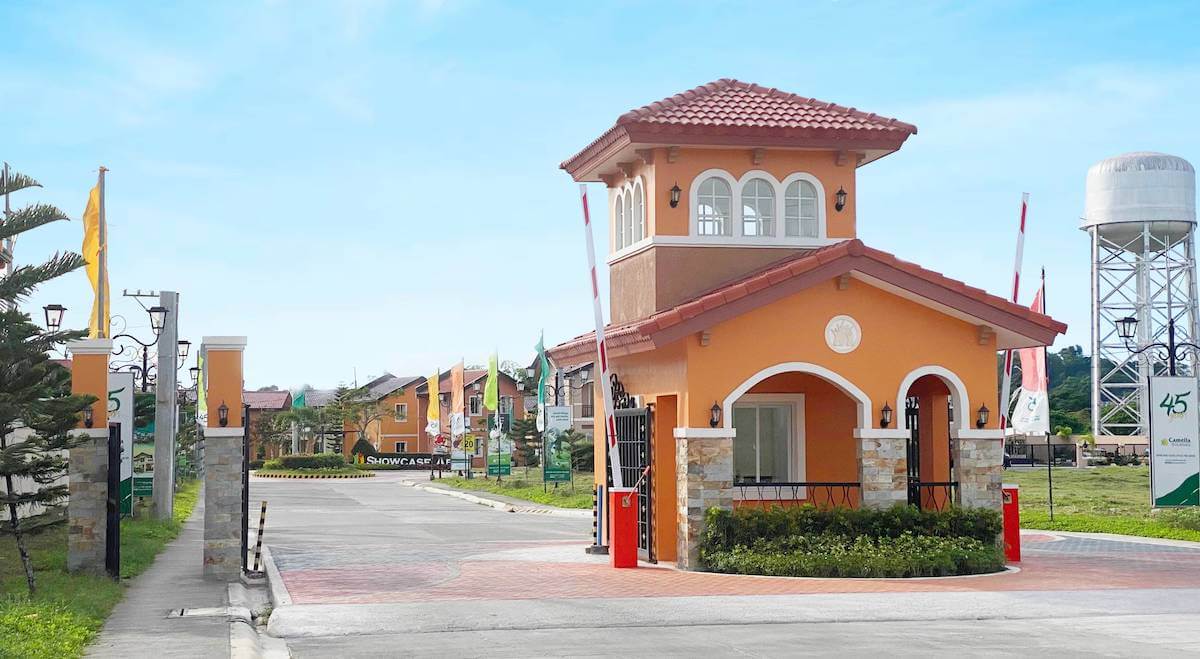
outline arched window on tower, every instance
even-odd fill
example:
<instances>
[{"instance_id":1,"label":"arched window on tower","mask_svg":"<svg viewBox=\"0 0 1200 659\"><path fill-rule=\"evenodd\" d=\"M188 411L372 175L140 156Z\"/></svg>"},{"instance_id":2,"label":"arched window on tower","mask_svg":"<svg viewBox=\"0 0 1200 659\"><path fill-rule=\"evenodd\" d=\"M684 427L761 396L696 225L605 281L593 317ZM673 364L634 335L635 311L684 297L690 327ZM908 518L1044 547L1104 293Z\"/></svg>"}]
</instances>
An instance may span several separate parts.
<instances>
[{"instance_id":1,"label":"arched window on tower","mask_svg":"<svg viewBox=\"0 0 1200 659\"><path fill-rule=\"evenodd\" d=\"M633 242L639 242L646 236L645 214L643 190L641 183L639 182L634 185L634 192L633 211L634 221Z\"/></svg>"},{"instance_id":2,"label":"arched window on tower","mask_svg":"<svg viewBox=\"0 0 1200 659\"><path fill-rule=\"evenodd\" d=\"M804 180L797 180L790 183L785 190L785 237L794 237L817 238L819 232L818 209L816 188L811 182Z\"/></svg>"},{"instance_id":3,"label":"arched window on tower","mask_svg":"<svg viewBox=\"0 0 1200 659\"><path fill-rule=\"evenodd\" d=\"M623 195L618 193L615 199L614 208L613 225L615 230L613 251L619 250L625 246L625 235L624 230L625 226L624 213L624 205Z\"/></svg>"},{"instance_id":4,"label":"arched window on tower","mask_svg":"<svg viewBox=\"0 0 1200 659\"><path fill-rule=\"evenodd\" d=\"M774 236L775 210L775 192L770 182L760 178L749 180L742 189L741 200L743 208L743 226L742 231L744 236Z\"/></svg>"},{"instance_id":5,"label":"arched window on tower","mask_svg":"<svg viewBox=\"0 0 1200 659\"><path fill-rule=\"evenodd\" d=\"M635 240L635 221L633 207L633 190L627 190L624 195L625 236L625 246L631 245Z\"/></svg>"},{"instance_id":6,"label":"arched window on tower","mask_svg":"<svg viewBox=\"0 0 1200 659\"><path fill-rule=\"evenodd\" d=\"M697 206L696 210L697 224L697 234L703 236L727 236L732 235L732 221L731 217L732 195L728 182L718 177L711 177L702 181L697 191Z\"/></svg>"}]
</instances>

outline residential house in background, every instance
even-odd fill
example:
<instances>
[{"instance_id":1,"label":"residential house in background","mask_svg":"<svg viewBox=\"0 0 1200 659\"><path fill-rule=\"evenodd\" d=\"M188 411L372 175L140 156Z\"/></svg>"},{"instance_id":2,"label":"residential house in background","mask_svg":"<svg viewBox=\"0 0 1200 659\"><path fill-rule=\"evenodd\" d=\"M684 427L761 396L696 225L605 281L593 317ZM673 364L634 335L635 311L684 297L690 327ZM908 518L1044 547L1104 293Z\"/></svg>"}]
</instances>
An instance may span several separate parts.
<instances>
[{"instance_id":1,"label":"residential house in background","mask_svg":"<svg viewBox=\"0 0 1200 659\"><path fill-rule=\"evenodd\" d=\"M269 437L264 437L264 433L273 416L292 407L292 397L289 391L243 391L243 402L249 406L248 419L250 434L250 455L252 460L272 459L290 451L290 435L279 441L271 441Z\"/></svg>"},{"instance_id":2,"label":"residential house in background","mask_svg":"<svg viewBox=\"0 0 1200 659\"><path fill-rule=\"evenodd\" d=\"M417 388L425 383L425 378L418 376L395 376L387 372L363 385L369 398L377 402L380 409L380 415L366 428L366 438L376 450L385 453L421 452L422 437L425 424L419 408ZM359 438L359 430L357 425L347 422L343 426L344 435L341 452L348 455Z\"/></svg>"},{"instance_id":3,"label":"residential house in background","mask_svg":"<svg viewBox=\"0 0 1200 659\"><path fill-rule=\"evenodd\" d=\"M594 437L595 393L595 370L592 362L588 362L566 365L557 364L551 360L551 371L547 379L546 397L547 405L564 405L572 408L572 429L589 437ZM535 358L532 368L534 374L532 380L534 388L540 376L540 362ZM529 396L534 403L532 410L536 411L536 390Z\"/></svg>"}]
</instances>

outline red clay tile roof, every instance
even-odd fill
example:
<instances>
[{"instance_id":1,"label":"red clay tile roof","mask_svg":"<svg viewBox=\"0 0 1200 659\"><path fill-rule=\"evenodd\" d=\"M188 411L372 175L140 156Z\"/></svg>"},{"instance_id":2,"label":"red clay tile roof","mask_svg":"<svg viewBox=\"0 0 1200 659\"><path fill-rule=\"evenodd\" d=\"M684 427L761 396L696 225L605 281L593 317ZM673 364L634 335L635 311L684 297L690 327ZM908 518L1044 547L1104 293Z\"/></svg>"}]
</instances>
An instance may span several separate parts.
<instances>
[{"instance_id":1,"label":"red clay tile roof","mask_svg":"<svg viewBox=\"0 0 1200 659\"><path fill-rule=\"evenodd\" d=\"M291 405L291 396L289 391L256 391L252 392L248 391L243 393L243 399L246 404L249 404L251 409L262 409L271 410L288 409Z\"/></svg>"},{"instance_id":2,"label":"red clay tile roof","mask_svg":"<svg viewBox=\"0 0 1200 659\"><path fill-rule=\"evenodd\" d=\"M813 285L852 271L857 271L1015 333L1050 344L1055 335L1064 333L1067 326L1052 318L938 273L899 259L892 254L865 246L861 240L853 239L786 258L643 319L606 328L606 336L610 353L636 352L667 343ZM594 333L588 333L552 348L550 352L556 360L577 359L594 350Z\"/></svg>"},{"instance_id":3,"label":"red clay tile roof","mask_svg":"<svg viewBox=\"0 0 1200 659\"><path fill-rule=\"evenodd\" d=\"M736 145L763 147L774 146L810 147L863 147L894 151L911 135L917 132L916 126L892 118L732 79L721 79L627 112L619 117L612 128L560 166L575 176L602 156L609 155L632 143Z\"/></svg>"}]
</instances>

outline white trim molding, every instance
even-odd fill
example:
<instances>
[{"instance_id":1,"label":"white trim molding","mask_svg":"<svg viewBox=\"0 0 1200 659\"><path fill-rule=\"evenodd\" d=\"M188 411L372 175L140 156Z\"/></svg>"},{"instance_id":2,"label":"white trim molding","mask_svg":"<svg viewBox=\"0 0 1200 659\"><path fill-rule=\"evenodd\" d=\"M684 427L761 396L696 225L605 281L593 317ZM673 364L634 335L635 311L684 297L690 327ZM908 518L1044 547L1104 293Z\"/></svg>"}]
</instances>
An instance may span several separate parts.
<instances>
[{"instance_id":1,"label":"white trim molding","mask_svg":"<svg viewBox=\"0 0 1200 659\"><path fill-rule=\"evenodd\" d=\"M890 428L886 429L872 428L855 428L853 432L853 436L858 439L906 439L911 435L911 431L904 429L896 429Z\"/></svg>"},{"instance_id":2,"label":"white trim molding","mask_svg":"<svg viewBox=\"0 0 1200 659\"><path fill-rule=\"evenodd\" d=\"M243 427L203 427L203 433L206 438L221 438L242 437L245 431Z\"/></svg>"},{"instance_id":3,"label":"white trim molding","mask_svg":"<svg viewBox=\"0 0 1200 659\"><path fill-rule=\"evenodd\" d=\"M69 435L81 436L85 436L91 439L107 439L109 432L107 428L78 428L70 431Z\"/></svg>"},{"instance_id":4,"label":"white trim molding","mask_svg":"<svg viewBox=\"0 0 1200 659\"><path fill-rule=\"evenodd\" d=\"M754 386L772 376L783 373L792 372L806 373L820 377L829 382L856 401L859 428L872 428L873 408L869 397L858 387L843 376L820 365L804 362L786 362L765 368L746 379L725 398L722 405L724 426L732 430L732 408L734 403Z\"/></svg>"},{"instance_id":5,"label":"white trim molding","mask_svg":"<svg viewBox=\"0 0 1200 659\"><path fill-rule=\"evenodd\" d=\"M247 344L247 336L203 336L201 345L205 350L244 351Z\"/></svg>"},{"instance_id":6,"label":"white trim molding","mask_svg":"<svg viewBox=\"0 0 1200 659\"><path fill-rule=\"evenodd\" d=\"M951 429L951 437L954 439L973 439L996 440L1002 440L1006 437L1004 431L999 429L972 429Z\"/></svg>"},{"instance_id":7,"label":"white trim molding","mask_svg":"<svg viewBox=\"0 0 1200 659\"><path fill-rule=\"evenodd\" d=\"M110 354L112 349L113 343L112 339L104 338L86 338L67 342L66 347L71 353L81 355L89 355Z\"/></svg>"},{"instance_id":8,"label":"white trim molding","mask_svg":"<svg viewBox=\"0 0 1200 659\"><path fill-rule=\"evenodd\" d=\"M736 437L736 430L731 426L727 427L710 428L706 427L674 427L673 434L676 439L711 439L728 438L732 439Z\"/></svg>"},{"instance_id":9,"label":"white trim molding","mask_svg":"<svg viewBox=\"0 0 1200 659\"><path fill-rule=\"evenodd\" d=\"M777 242L761 242L757 240L747 240L732 236L694 236L656 235L610 254L607 263L610 265L645 251L653 247L702 247L706 248L723 247L733 247L759 249L815 249L843 242L847 238L808 238L781 243Z\"/></svg>"},{"instance_id":10,"label":"white trim molding","mask_svg":"<svg viewBox=\"0 0 1200 659\"><path fill-rule=\"evenodd\" d=\"M955 424L962 429L970 431L974 418L970 411L970 402L966 387L960 378L952 371L940 365L925 365L912 370L905 377L902 381L897 392L895 414L900 414L905 408L905 398L910 387L919 378L926 375L933 375L939 377L947 386L950 392L955 418Z\"/></svg>"}]
</instances>

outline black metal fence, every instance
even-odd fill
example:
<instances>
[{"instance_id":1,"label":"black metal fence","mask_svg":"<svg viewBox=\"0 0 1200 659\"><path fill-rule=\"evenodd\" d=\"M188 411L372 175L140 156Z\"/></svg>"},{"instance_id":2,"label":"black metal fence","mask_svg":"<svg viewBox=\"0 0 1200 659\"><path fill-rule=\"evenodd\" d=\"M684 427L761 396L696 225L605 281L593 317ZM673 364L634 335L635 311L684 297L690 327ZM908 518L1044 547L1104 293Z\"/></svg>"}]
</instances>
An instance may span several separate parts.
<instances>
[{"instance_id":1,"label":"black metal fence","mask_svg":"<svg viewBox=\"0 0 1200 659\"><path fill-rule=\"evenodd\" d=\"M955 501L959 483L954 481L946 481L942 482L919 482L910 484L910 487L915 489L915 498L922 510L944 511L953 506Z\"/></svg>"},{"instance_id":2,"label":"black metal fence","mask_svg":"<svg viewBox=\"0 0 1200 659\"><path fill-rule=\"evenodd\" d=\"M741 505L756 505L765 507L809 504L822 508L842 507L849 508L858 508L861 504L861 482L767 482L743 481L734 484L735 498Z\"/></svg>"}]
</instances>

